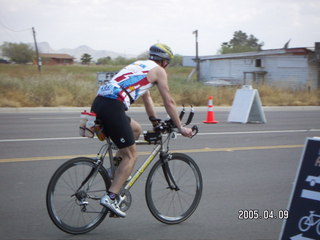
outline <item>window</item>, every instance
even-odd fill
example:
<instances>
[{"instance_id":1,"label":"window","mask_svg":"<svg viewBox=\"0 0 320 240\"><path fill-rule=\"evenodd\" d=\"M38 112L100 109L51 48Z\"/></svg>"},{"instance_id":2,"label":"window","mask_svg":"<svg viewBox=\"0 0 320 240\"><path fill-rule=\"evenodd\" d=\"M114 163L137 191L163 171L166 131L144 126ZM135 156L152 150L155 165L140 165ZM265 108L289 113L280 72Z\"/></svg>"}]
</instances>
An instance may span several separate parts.
<instances>
[{"instance_id":1,"label":"window","mask_svg":"<svg viewBox=\"0 0 320 240\"><path fill-rule=\"evenodd\" d=\"M260 59L256 59L255 62L255 67L262 67L262 60Z\"/></svg>"}]
</instances>

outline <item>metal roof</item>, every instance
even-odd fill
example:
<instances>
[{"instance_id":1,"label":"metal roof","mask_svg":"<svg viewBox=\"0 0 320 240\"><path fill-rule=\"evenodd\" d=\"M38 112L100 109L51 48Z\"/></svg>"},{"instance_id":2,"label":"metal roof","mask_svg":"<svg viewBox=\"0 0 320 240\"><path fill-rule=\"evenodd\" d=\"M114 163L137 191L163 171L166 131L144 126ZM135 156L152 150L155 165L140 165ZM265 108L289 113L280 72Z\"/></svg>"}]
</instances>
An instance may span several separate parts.
<instances>
[{"instance_id":1,"label":"metal roof","mask_svg":"<svg viewBox=\"0 0 320 240\"><path fill-rule=\"evenodd\" d=\"M309 49L305 48L291 48L287 49L279 49L265 50L254 52L233 53L228 54L205 56L200 57L200 61L201 61L220 59L240 58L256 57L270 55L281 55L286 54L293 55L297 54L302 55L306 55L311 52L314 52Z\"/></svg>"}]
</instances>

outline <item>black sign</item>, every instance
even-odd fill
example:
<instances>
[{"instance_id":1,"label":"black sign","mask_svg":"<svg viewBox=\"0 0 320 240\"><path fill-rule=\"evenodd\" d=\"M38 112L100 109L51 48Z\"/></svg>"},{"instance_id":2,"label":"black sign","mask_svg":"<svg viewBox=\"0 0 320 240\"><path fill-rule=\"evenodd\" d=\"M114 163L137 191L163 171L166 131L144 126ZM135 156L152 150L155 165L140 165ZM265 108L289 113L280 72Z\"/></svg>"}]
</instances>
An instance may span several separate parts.
<instances>
[{"instance_id":1,"label":"black sign","mask_svg":"<svg viewBox=\"0 0 320 240\"><path fill-rule=\"evenodd\" d=\"M305 145L304 152L301 159L300 167L298 171L289 207L289 216L283 226L282 234L280 240L316 240L320 239L320 138L308 138Z\"/></svg>"}]
</instances>

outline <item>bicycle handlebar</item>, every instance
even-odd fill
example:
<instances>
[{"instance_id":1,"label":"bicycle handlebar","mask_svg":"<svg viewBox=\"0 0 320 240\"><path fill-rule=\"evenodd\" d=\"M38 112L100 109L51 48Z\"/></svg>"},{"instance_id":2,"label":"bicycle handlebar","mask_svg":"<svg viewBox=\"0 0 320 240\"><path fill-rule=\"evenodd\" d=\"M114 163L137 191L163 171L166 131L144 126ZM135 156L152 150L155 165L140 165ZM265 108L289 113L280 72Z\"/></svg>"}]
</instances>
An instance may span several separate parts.
<instances>
[{"instance_id":1,"label":"bicycle handlebar","mask_svg":"<svg viewBox=\"0 0 320 240\"><path fill-rule=\"evenodd\" d=\"M191 110L186 123L185 124L185 125L189 125L191 122L194 116L194 109L192 105L191 106Z\"/></svg>"},{"instance_id":2,"label":"bicycle handlebar","mask_svg":"<svg viewBox=\"0 0 320 240\"><path fill-rule=\"evenodd\" d=\"M181 112L180 113L179 118L181 121L185 113L185 108L183 104L183 108Z\"/></svg>"},{"instance_id":3,"label":"bicycle handlebar","mask_svg":"<svg viewBox=\"0 0 320 240\"><path fill-rule=\"evenodd\" d=\"M154 130L157 132L165 133L169 133L174 131L178 132L175 129L177 128L175 124L172 119L165 120L149 117L150 121L153 122ZM185 126L189 125L192 121L194 116L194 109L192 105L191 106L191 110L189 114L188 118L184 125ZM195 125L191 128L194 133L192 137L194 137L198 132L199 131L197 125ZM185 108L183 105L183 108L179 116L181 122L185 113Z\"/></svg>"}]
</instances>

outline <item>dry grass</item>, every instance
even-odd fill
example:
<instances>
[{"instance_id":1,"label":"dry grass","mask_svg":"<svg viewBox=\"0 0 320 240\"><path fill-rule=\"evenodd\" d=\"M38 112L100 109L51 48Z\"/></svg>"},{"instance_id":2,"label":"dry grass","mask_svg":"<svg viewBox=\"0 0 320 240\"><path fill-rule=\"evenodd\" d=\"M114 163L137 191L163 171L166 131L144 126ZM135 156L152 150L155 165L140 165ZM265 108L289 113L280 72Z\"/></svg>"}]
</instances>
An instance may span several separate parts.
<instances>
[{"instance_id":1,"label":"dry grass","mask_svg":"<svg viewBox=\"0 0 320 240\"><path fill-rule=\"evenodd\" d=\"M1 65L0 67L0 107L13 107L64 106L90 106L97 90L96 79L96 72L107 71L118 71L122 66L44 66L40 75L35 66L27 65ZM239 87L210 87L194 81L186 82L186 79L191 70L190 68L180 67L169 68L169 81L171 93L177 104L182 105L206 106L208 97L213 96L214 106L231 106L236 91ZM320 105L320 90L310 92L279 89L274 87L264 86L257 86L263 105L268 106L291 106ZM162 105L162 100L155 86L152 90L152 95L156 105ZM141 100L137 102L141 105Z\"/></svg>"},{"instance_id":2,"label":"dry grass","mask_svg":"<svg viewBox=\"0 0 320 240\"><path fill-rule=\"evenodd\" d=\"M77 71L73 72L73 68L60 67L55 67L44 69L40 75L33 66L6 65L5 68L1 65L0 84L0 94L1 92L0 103L0 107L28 107L43 106L47 107L56 106L89 106L95 95L96 88L95 81L95 73L83 71L83 67L79 67L81 71Z\"/></svg>"},{"instance_id":3,"label":"dry grass","mask_svg":"<svg viewBox=\"0 0 320 240\"><path fill-rule=\"evenodd\" d=\"M259 90L259 94L262 100L263 105L268 106L316 106L320 105L320 89L311 91L305 90L282 89L277 88L275 87L265 86L261 86L256 88Z\"/></svg>"}]
</instances>

